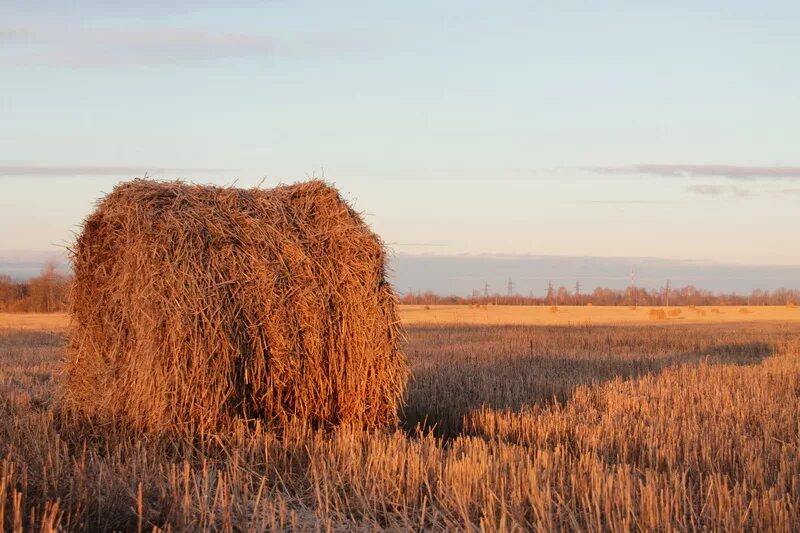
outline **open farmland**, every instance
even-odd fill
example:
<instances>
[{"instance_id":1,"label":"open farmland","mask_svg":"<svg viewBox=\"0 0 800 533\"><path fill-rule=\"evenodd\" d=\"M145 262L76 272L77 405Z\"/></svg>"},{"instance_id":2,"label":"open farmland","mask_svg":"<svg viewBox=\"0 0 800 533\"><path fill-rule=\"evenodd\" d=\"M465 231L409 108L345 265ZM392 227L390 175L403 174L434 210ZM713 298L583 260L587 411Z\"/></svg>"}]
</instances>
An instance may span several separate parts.
<instances>
[{"instance_id":1,"label":"open farmland","mask_svg":"<svg viewBox=\"0 0 800 533\"><path fill-rule=\"evenodd\" d=\"M800 2L659 2L401 2L104 1L0 1L0 229L0 532L258 533L263 532L800 533L800 74Z\"/></svg>"},{"instance_id":2,"label":"open farmland","mask_svg":"<svg viewBox=\"0 0 800 533\"><path fill-rule=\"evenodd\" d=\"M525 306L399 305L400 320L406 325L426 324L477 325L584 325L651 324L655 322L675 324L683 324L761 322L800 322L800 306L793 305L781 306L710 306L657 308L653 307L597 306ZM0 313L0 328L25 329L63 329L69 326L69 316L65 313ZM657 316L657 310L663 310L664 316Z\"/></svg>"},{"instance_id":3,"label":"open farmland","mask_svg":"<svg viewBox=\"0 0 800 533\"><path fill-rule=\"evenodd\" d=\"M401 318L405 324L446 324L521 325L640 324L658 322L683 324L746 322L789 321L800 322L800 307L792 305L782 306L684 306L680 307L614 306L554 306L434 305L403 305L401 309Z\"/></svg>"},{"instance_id":4,"label":"open farmland","mask_svg":"<svg viewBox=\"0 0 800 533\"><path fill-rule=\"evenodd\" d=\"M283 530L466 529L503 530L798 530L800 508L800 322L742 322L738 310L723 310L739 322L699 324L552 325L414 324L410 316L434 311L404 309L408 353L413 375L398 431L368 431L345 427L325 433L297 423L278 436L257 424L190 442L160 441L110 427L79 427L58 414L57 403L65 341L63 317L28 317L0 331L0 522L8 529L71 530Z\"/></svg>"}]
</instances>

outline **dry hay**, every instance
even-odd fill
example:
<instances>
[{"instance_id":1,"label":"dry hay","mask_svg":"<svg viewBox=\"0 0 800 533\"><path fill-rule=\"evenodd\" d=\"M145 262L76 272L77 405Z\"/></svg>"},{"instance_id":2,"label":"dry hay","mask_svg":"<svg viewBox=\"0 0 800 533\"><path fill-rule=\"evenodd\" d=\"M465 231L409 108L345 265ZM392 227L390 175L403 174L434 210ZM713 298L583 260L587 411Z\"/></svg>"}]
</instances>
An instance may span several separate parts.
<instances>
[{"instance_id":1,"label":"dry hay","mask_svg":"<svg viewBox=\"0 0 800 533\"><path fill-rule=\"evenodd\" d=\"M73 253L74 283L71 306L74 324L68 355L64 398L67 408L100 421L121 422L142 431L213 432L238 419L258 419L274 427L298 418L320 428L344 423L370 427L395 424L408 373L405 359L399 348L400 334L395 297L385 277L385 253L381 241L333 188L318 180L269 190L225 188L143 180L118 185L86 221Z\"/></svg>"},{"instance_id":2,"label":"dry hay","mask_svg":"<svg viewBox=\"0 0 800 533\"><path fill-rule=\"evenodd\" d=\"M667 320L668 318L667 314L665 310L660 308L654 308L649 310L649 315L650 319L658 321L663 320Z\"/></svg>"}]
</instances>

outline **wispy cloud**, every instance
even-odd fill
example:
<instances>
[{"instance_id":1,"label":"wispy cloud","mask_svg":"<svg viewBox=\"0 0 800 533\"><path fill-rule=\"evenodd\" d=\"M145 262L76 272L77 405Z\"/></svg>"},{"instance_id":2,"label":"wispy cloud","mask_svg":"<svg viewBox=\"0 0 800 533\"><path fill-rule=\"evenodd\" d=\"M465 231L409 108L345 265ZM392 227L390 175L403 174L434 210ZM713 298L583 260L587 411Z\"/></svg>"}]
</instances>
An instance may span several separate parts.
<instances>
[{"instance_id":1,"label":"wispy cloud","mask_svg":"<svg viewBox=\"0 0 800 533\"><path fill-rule=\"evenodd\" d=\"M671 204L676 202L664 200L638 200L634 199L632 200L591 200L586 203L594 204L617 205L648 205Z\"/></svg>"},{"instance_id":2,"label":"wispy cloud","mask_svg":"<svg viewBox=\"0 0 800 533\"><path fill-rule=\"evenodd\" d=\"M716 197L737 197L741 198L759 196L769 196L777 198L789 196L800 196L800 188L794 188L766 187L746 188L733 185L705 184L689 185L685 191L691 194Z\"/></svg>"},{"instance_id":3,"label":"wispy cloud","mask_svg":"<svg viewBox=\"0 0 800 533\"><path fill-rule=\"evenodd\" d=\"M129 27L90 27L77 25L8 24L0 26L0 64L15 65L55 65L77 67L94 67L177 64L251 57L263 57L296 52L354 48L357 44L354 38L341 35L308 35L291 39L260 33L237 33L157 26Z\"/></svg>"},{"instance_id":4,"label":"wispy cloud","mask_svg":"<svg viewBox=\"0 0 800 533\"><path fill-rule=\"evenodd\" d=\"M740 180L779 179L800 179L800 166L753 166L719 165L662 164L642 164L627 166L614 166L586 167L585 170L603 174L640 174L667 177L706 178L711 177Z\"/></svg>"},{"instance_id":5,"label":"wispy cloud","mask_svg":"<svg viewBox=\"0 0 800 533\"><path fill-rule=\"evenodd\" d=\"M82 165L49 165L27 164L5 164L0 161L0 177L66 177L89 176L141 177L146 174L151 176L164 175L178 176L182 175L215 174L224 172L224 169L201 168L181 168L157 167L144 165L138 166L104 166Z\"/></svg>"},{"instance_id":6,"label":"wispy cloud","mask_svg":"<svg viewBox=\"0 0 800 533\"><path fill-rule=\"evenodd\" d=\"M753 196L754 192L753 191L736 186L705 184L699 184L687 187L686 191L692 194L708 196L723 196L746 197Z\"/></svg>"},{"instance_id":7,"label":"wispy cloud","mask_svg":"<svg viewBox=\"0 0 800 533\"><path fill-rule=\"evenodd\" d=\"M118 16L123 17L139 16L154 17L195 12L210 7L227 8L251 5L257 5L264 0L204 0L200 3L196 0L138 0L134 2L127 0L82 0L78 2L65 2L61 0L27 0L23 2L12 0L0 0L0 7L8 11L24 14L46 13L50 15L68 16L75 18L90 15L100 15L104 17Z\"/></svg>"}]
</instances>

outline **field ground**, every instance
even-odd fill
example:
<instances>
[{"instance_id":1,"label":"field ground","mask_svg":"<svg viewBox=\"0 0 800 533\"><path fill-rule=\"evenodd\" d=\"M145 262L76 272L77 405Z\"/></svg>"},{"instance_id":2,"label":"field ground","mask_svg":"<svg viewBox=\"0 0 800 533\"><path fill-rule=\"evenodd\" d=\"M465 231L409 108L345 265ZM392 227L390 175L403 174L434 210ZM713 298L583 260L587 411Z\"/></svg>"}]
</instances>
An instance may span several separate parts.
<instances>
[{"instance_id":1,"label":"field ground","mask_svg":"<svg viewBox=\"0 0 800 533\"><path fill-rule=\"evenodd\" d=\"M398 431L367 432L352 427L323 432L297 425L278 435L255 426L191 443L166 442L127 433L124 429L81 426L58 413L57 401L65 342L64 317L0 317L0 424L0 530L150 530L155 527L174 531L351 530L726 531L800 531L800 321L783 318L770 322L742 321L768 314L760 309L740 316L737 309L724 308L721 317L735 316L737 323L712 322L700 324L675 323L667 328L639 316L645 324L556 326L550 325L415 324L416 318L443 311L405 308L408 356L414 373ZM503 312L546 319L550 309L491 309L485 313L501 321ZM588 308L608 319L612 311ZM623 307L615 313L642 315ZM787 308L780 317L800 312ZM460 313L484 312L466 308Z\"/></svg>"},{"instance_id":2,"label":"field ground","mask_svg":"<svg viewBox=\"0 0 800 533\"><path fill-rule=\"evenodd\" d=\"M515 325L624 324L640 324L656 322L673 323L708 323L790 321L800 322L800 307L790 306L754 306L742 307L736 306L660 307L594 306L501 306L435 305L431 306L415 305L401 306L401 319L406 324L462 324ZM652 315L662 309L665 316L657 317Z\"/></svg>"},{"instance_id":3,"label":"field ground","mask_svg":"<svg viewBox=\"0 0 800 533\"><path fill-rule=\"evenodd\" d=\"M787 322L800 322L800 307L796 306L709 306L656 308L652 307L602 306L525 306L401 305L400 316L403 323L408 325L419 324L552 325L576 325L645 324L654 322L699 324L704 323L754 322L774 321ZM0 328L25 329L62 329L68 327L69 317L63 313L0 313ZM660 309L664 311L664 317L652 316Z\"/></svg>"},{"instance_id":4,"label":"field ground","mask_svg":"<svg viewBox=\"0 0 800 533\"><path fill-rule=\"evenodd\" d=\"M65 313L6 313L0 312L0 328L8 329L27 330L56 330L65 329L69 323L69 316Z\"/></svg>"}]
</instances>

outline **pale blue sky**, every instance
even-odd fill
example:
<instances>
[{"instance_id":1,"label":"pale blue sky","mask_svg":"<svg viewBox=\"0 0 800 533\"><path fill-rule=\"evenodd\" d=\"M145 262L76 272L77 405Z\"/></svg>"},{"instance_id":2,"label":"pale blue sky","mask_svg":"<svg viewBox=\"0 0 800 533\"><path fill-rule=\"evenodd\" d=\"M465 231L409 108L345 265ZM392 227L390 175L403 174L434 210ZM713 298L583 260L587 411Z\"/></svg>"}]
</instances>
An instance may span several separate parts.
<instances>
[{"instance_id":1,"label":"pale blue sky","mask_svg":"<svg viewBox=\"0 0 800 533\"><path fill-rule=\"evenodd\" d=\"M69 241L95 200L119 181L147 172L152 176L253 186L266 176L265 186L316 175L334 182L394 249L406 253L483 253L661 257L779 265L800 265L800 5L796 2L664 2L661 8L645 7L643 2L240 2L73 2L0 2L0 250L43 250Z\"/></svg>"}]
</instances>

